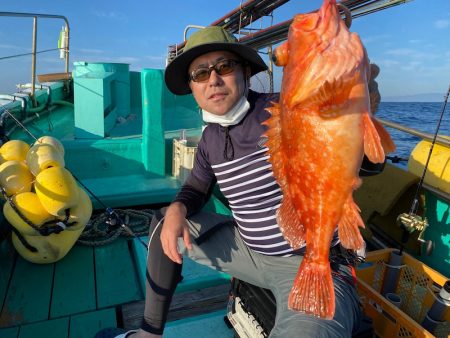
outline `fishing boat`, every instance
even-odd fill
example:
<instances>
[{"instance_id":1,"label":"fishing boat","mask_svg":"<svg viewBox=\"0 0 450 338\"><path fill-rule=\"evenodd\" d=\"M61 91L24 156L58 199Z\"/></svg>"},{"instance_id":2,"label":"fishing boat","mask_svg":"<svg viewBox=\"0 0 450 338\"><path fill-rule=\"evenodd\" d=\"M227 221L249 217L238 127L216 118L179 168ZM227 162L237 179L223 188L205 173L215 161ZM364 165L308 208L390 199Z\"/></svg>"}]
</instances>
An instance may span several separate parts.
<instances>
[{"instance_id":1,"label":"fishing boat","mask_svg":"<svg viewBox=\"0 0 450 338\"><path fill-rule=\"evenodd\" d=\"M0 12L0 16L27 17L34 19L34 42L37 34L37 20L48 19L65 21L59 48L65 59L65 69L60 73L38 74L36 67L37 51L33 42L32 57L32 77L30 83L19 85L16 93L0 95L0 136L4 145L10 140L20 140L31 146L44 136L59 140L64 148L64 166L72 174L77 186L87 193L92 204L92 216L75 245L51 262L33 262L29 250L12 241L11 227L2 214L0 230L0 338L76 337L87 338L106 327L137 328L142 320L145 292L145 278L147 231L153 212L171 202L193 164L193 158L202 130L202 122L192 96L175 96L164 86L163 69L145 69L131 72L128 64L75 61L71 70L69 59L70 26L66 17L57 15ZM358 333L359 337L378 335L383 337L448 336L450 332L448 305L430 333L422 325L450 274L449 204L450 198L450 138L434 134L428 134L399 123L379 119L386 126L417 136L420 140L409 155L407 168L388 161L381 173L372 176L368 167L362 187L354 194L367 227L363 232L369 251L366 261L357 270L368 325ZM275 306L270 293L199 265L187 259L183 266L183 281L179 284L172 305L165 337L191 337L201 330L204 337L266 337L273 325ZM241 41L258 49L268 48L286 38L289 21L253 32L242 31L249 23L283 5L288 0L251 0L211 24L223 26L233 33L243 35ZM399 4L405 1L349 1L341 1L349 8L354 18ZM381 295L384 277L397 271L394 281L403 289L393 288L391 293L402 296L404 303L398 306ZM227 215L231 214L219 191L215 191L204 209ZM168 63L183 50L183 42L169 47ZM392 257L404 257L392 273ZM413 294L406 297L406 288ZM11 203L7 197L2 203ZM45 242L45 235L38 238Z\"/></svg>"}]
</instances>

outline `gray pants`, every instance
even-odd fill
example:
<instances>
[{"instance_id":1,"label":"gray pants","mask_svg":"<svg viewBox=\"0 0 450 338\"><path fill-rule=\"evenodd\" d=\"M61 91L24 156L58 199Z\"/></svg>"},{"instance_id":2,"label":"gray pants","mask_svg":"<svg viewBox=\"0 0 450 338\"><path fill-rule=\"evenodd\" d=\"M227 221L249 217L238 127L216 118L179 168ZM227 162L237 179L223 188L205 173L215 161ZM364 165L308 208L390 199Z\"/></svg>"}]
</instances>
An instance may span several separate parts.
<instances>
[{"instance_id":1,"label":"gray pants","mask_svg":"<svg viewBox=\"0 0 450 338\"><path fill-rule=\"evenodd\" d=\"M351 337L353 330L358 328L361 318L361 310L357 293L354 286L350 281L352 280L350 267L339 265L339 274L333 274L336 302L336 308L333 320L324 320L287 309L288 296L301 260L302 256L281 257L258 254L247 247L241 238L236 227L230 222L207 233L206 232L218 224L231 219L228 217L211 213L201 212L189 219L190 231L193 239L200 238L206 233L204 240L198 245L193 241L193 250L187 250L184 246L183 240L179 239L179 246L182 253L201 264L206 265L257 286L271 290L276 299L277 309L275 325L269 337Z\"/></svg>"}]
</instances>

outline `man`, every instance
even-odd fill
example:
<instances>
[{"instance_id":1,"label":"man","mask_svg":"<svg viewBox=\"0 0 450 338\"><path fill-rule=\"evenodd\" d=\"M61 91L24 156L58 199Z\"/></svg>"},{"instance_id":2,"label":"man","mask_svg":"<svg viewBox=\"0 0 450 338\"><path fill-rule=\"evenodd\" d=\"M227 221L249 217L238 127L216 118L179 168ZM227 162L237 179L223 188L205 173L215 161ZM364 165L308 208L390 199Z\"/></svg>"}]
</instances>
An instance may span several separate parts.
<instances>
[{"instance_id":1,"label":"man","mask_svg":"<svg viewBox=\"0 0 450 338\"><path fill-rule=\"evenodd\" d=\"M336 313L333 320L324 320L287 309L289 293L305 248L294 251L283 237L276 221L276 212L281 203L282 193L273 175L264 144L265 139L262 135L266 129L262 124L270 115L265 109L278 99L278 94L260 94L249 89L251 76L266 69L266 65L255 50L238 43L235 38L220 27L207 27L191 35L184 48L184 52L173 60L166 69L165 82L172 92L179 95L192 93L202 111L204 121L208 123L202 135L192 172L171 205L155 215L150 230L149 254L144 321L141 329L123 334L116 337L160 337L163 332L172 295L181 277L182 256L187 255L196 261L255 285L270 289L277 300L277 311L275 324L270 337L349 337L360 324L361 310L350 267L342 264L334 264L333 280L336 294ZM224 216L200 211L217 182L228 201L234 216L234 220ZM335 236L332 245L337 247L338 240Z\"/></svg>"}]
</instances>

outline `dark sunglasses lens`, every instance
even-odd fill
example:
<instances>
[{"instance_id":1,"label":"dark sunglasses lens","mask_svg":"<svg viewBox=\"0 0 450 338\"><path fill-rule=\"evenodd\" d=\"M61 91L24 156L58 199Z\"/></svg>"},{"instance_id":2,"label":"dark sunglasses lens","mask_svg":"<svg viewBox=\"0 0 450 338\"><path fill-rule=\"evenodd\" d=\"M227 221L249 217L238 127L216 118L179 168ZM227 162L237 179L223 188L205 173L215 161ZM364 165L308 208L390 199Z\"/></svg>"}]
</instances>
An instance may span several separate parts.
<instances>
[{"instance_id":1,"label":"dark sunglasses lens","mask_svg":"<svg viewBox=\"0 0 450 338\"><path fill-rule=\"evenodd\" d=\"M214 65L209 68L202 68L194 70L191 76L191 79L196 82L203 82L208 80L210 76L212 69L214 69L218 75L225 75L231 73L234 69L238 62L233 60L224 60Z\"/></svg>"},{"instance_id":2,"label":"dark sunglasses lens","mask_svg":"<svg viewBox=\"0 0 450 338\"><path fill-rule=\"evenodd\" d=\"M207 81L210 75L210 74L209 70L205 68L206 69L197 69L192 75L192 79L197 82Z\"/></svg>"},{"instance_id":3,"label":"dark sunglasses lens","mask_svg":"<svg viewBox=\"0 0 450 338\"><path fill-rule=\"evenodd\" d=\"M216 72L220 75L225 75L231 73L234 69L235 65L234 61L230 60L226 60L221 63L216 65L215 68Z\"/></svg>"}]
</instances>

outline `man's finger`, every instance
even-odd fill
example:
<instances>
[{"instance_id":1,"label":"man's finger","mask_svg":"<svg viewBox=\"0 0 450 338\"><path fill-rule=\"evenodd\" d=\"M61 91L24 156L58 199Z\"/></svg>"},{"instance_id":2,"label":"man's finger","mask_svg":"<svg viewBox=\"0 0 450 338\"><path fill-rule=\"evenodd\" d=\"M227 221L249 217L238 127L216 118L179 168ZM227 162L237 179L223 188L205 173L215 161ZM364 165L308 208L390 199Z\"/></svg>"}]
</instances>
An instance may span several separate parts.
<instances>
[{"instance_id":1,"label":"man's finger","mask_svg":"<svg viewBox=\"0 0 450 338\"><path fill-rule=\"evenodd\" d=\"M178 251L177 238L175 237L168 241L168 255L171 260L179 264L183 263L182 262L180 253Z\"/></svg>"},{"instance_id":2,"label":"man's finger","mask_svg":"<svg viewBox=\"0 0 450 338\"><path fill-rule=\"evenodd\" d=\"M188 228L184 228L183 235L184 242L186 247L188 250L192 250L192 245L189 230Z\"/></svg>"}]
</instances>

